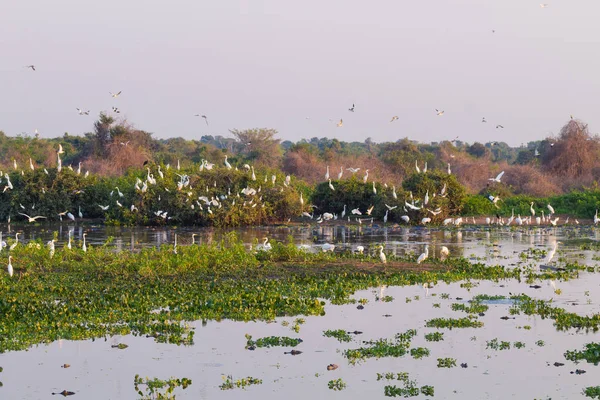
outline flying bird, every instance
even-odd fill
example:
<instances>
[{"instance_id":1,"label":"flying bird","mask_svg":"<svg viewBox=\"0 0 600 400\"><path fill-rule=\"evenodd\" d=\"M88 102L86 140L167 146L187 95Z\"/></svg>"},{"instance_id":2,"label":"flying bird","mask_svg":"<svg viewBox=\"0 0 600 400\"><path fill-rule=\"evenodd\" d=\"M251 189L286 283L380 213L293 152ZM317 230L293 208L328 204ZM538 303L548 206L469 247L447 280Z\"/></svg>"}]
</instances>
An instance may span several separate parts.
<instances>
[{"instance_id":1,"label":"flying bird","mask_svg":"<svg viewBox=\"0 0 600 400\"><path fill-rule=\"evenodd\" d=\"M78 110L79 115L89 115L90 111L90 110L85 111L79 108L76 108L77 112Z\"/></svg>"},{"instance_id":2,"label":"flying bird","mask_svg":"<svg viewBox=\"0 0 600 400\"><path fill-rule=\"evenodd\" d=\"M28 218L28 221L29 223L36 222L37 219L42 218L48 218L44 216L40 216L30 217L29 215L22 213L19 212L18 214L22 215Z\"/></svg>"},{"instance_id":3,"label":"flying bird","mask_svg":"<svg viewBox=\"0 0 600 400\"><path fill-rule=\"evenodd\" d=\"M544 8L548 7L549 4L545 3L541 3L540 6L542 8Z\"/></svg>"},{"instance_id":4,"label":"flying bird","mask_svg":"<svg viewBox=\"0 0 600 400\"><path fill-rule=\"evenodd\" d=\"M120 110L117 108L113 106L112 108L113 112L118 113L120 113Z\"/></svg>"},{"instance_id":5,"label":"flying bird","mask_svg":"<svg viewBox=\"0 0 600 400\"><path fill-rule=\"evenodd\" d=\"M443 109L442 111L441 111L437 109L435 109L436 113L438 116L442 116L444 113Z\"/></svg>"},{"instance_id":6,"label":"flying bird","mask_svg":"<svg viewBox=\"0 0 600 400\"><path fill-rule=\"evenodd\" d=\"M351 108L347 109L351 112L354 112L355 106L355 104L353 103Z\"/></svg>"},{"instance_id":7,"label":"flying bird","mask_svg":"<svg viewBox=\"0 0 600 400\"><path fill-rule=\"evenodd\" d=\"M485 117L483 117L481 122L483 123L487 123L487 121Z\"/></svg>"},{"instance_id":8,"label":"flying bird","mask_svg":"<svg viewBox=\"0 0 600 400\"><path fill-rule=\"evenodd\" d=\"M496 124L496 129L501 128L499 129L503 129L505 127L499 124L497 126Z\"/></svg>"},{"instance_id":9,"label":"flying bird","mask_svg":"<svg viewBox=\"0 0 600 400\"><path fill-rule=\"evenodd\" d=\"M207 127L209 125L208 122L207 117L206 115L196 114L195 115L196 117L200 117L204 119L206 123Z\"/></svg>"},{"instance_id":10,"label":"flying bird","mask_svg":"<svg viewBox=\"0 0 600 400\"><path fill-rule=\"evenodd\" d=\"M28 65L26 66L25 67L25 68L29 68L33 70L31 71L36 71L35 66L33 65Z\"/></svg>"},{"instance_id":11,"label":"flying bird","mask_svg":"<svg viewBox=\"0 0 600 400\"><path fill-rule=\"evenodd\" d=\"M343 127L343 119L339 119L341 120L337 123L337 127Z\"/></svg>"},{"instance_id":12,"label":"flying bird","mask_svg":"<svg viewBox=\"0 0 600 400\"><path fill-rule=\"evenodd\" d=\"M500 183L501 181L501 179L504 173L504 171L500 172L495 178L490 178L487 180L496 182Z\"/></svg>"},{"instance_id":13,"label":"flying bird","mask_svg":"<svg viewBox=\"0 0 600 400\"><path fill-rule=\"evenodd\" d=\"M399 117L397 116L393 116L390 122L390 123L395 121L399 119Z\"/></svg>"},{"instance_id":14,"label":"flying bird","mask_svg":"<svg viewBox=\"0 0 600 400\"><path fill-rule=\"evenodd\" d=\"M109 93L113 98L117 98L122 92L123 91L120 91L116 93L109 92Z\"/></svg>"}]
</instances>

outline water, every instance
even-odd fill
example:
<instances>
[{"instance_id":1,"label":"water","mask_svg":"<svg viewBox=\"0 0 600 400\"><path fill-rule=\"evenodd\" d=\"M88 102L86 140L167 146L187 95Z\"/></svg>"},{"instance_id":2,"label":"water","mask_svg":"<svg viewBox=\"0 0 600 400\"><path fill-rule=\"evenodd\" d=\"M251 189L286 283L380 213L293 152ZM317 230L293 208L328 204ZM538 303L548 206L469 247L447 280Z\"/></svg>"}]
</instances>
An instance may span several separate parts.
<instances>
[{"instance_id":1,"label":"water","mask_svg":"<svg viewBox=\"0 0 600 400\"><path fill-rule=\"evenodd\" d=\"M176 390L178 399L236 399L241 397L269 399L297 399L334 397L357 399L375 395L382 399L385 385L400 383L377 381L376 373L407 371L419 386L435 386L435 399L577 399L584 387L598 385L598 367L584 363L577 365L565 360L563 354L567 350L580 349L587 343L600 340L599 333L557 332L550 320L520 315L506 321L499 318L509 315L510 302L490 302L490 308L480 320L485 324L483 328L444 330L444 342L426 342L423 334L437 330L424 327L426 320L437 317L461 318L467 314L450 310L451 303L467 301L477 294L502 295L521 293L540 299L553 300L554 304L581 315L597 313L600 300L600 275L581 273L580 279L556 283L560 296L545 282L540 289L529 288L529 284L512 281L496 283L484 281L469 289L460 287L460 283L436 285L427 296L423 287L389 287L384 292L395 300L388 303L375 301L379 288L356 293L354 298L370 300L362 311L353 304L339 306L327 305L325 317L307 317L298 334L280 322L296 318L280 318L275 323L209 322L204 326L199 321L191 324L196 327L195 344L188 347L154 343L153 339L128 336L92 341L61 341L33 348L28 351L0 354L1 380L0 399L42 399L65 389L77 392L74 398L97 399L134 399L133 379L135 375L164 378L189 377L194 382L187 390ZM387 253L420 253L427 242L436 253L442 245L449 247L452 256L462 255L494 265L501 264L510 266L539 265L539 261L520 258L520 253L530 248L549 248L554 239L564 242L556 256L595 266L594 251L580 251L578 240L598 240L598 233L593 228L539 228L507 229L465 228L450 230L413 228L347 227L320 226L316 227L264 227L239 230L240 237L247 244L265 236L284 241L291 235L297 244L335 243L340 248L352 248L360 244L384 243ZM87 226L75 228L75 238L86 232L92 244L99 244L112 235L116 247L138 249L172 242L175 232L181 241L196 232L204 242L219 240L225 232L217 230L118 228ZM427 347L432 355L418 361L410 357L371 359L352 367L343 356L340 350L360 347L362 340L390 338L409 329L419 330L410 347ZM295 348L304 352L297 356L282 354L290 348L245 350L245 332L256 338L273 335L299 337L305 341ZM223 375L232 375L237 379L249 376L263 379L262 385L228 391L219 390ZM25 241L35 238L50 239L55 229L64 240L68 227L45 229L26 227L22 230ZM327 328L363 331L350 343L341 343L321 335ZM526 348L501 351L486 349L486 341L496 338L501 341L524 341ZM468 368L439 369L436 358L455 357L458 364L467 362ZM328 389L327 381L338 378L344 379L348 387L340 393ZM124 350L112 349L111 344L125 343L130 346ZM334 372L325 369L331 362L340 366ZM570 374L578 367L588 372L582 375ZM552 366L555 361L565 363L561 368ZM441 293L449 293L450 299L441 299ZM542 348L534 344L539 340L546 342ZM72 365L67 370L60 367L65 363Z\"/></svg>"}]
</instances>

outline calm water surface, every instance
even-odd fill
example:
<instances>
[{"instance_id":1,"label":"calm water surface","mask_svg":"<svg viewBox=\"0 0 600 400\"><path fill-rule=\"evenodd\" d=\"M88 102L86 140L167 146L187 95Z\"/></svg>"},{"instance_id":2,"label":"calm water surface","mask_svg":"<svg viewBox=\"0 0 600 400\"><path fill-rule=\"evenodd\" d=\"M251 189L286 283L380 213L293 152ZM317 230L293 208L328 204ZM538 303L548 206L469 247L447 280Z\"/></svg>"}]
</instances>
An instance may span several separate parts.
<instances>
[{"instance_id":1,"label":"calm water surface","mask_svg":"<svg viewBox=\"0 0 600 400\"><path fill-rule=\"evenodd\" d=\"M379 288L355 293L354 298L370 300L362 311L353 304L338 306L328 304L325 317L307 317L298 334L282 321L292 322L295 318L280 318L275 323L211 322L191 322L196 329L194 345L188 347L154 343L153 339L128 336L92 341L61 341L24 351L0 354L1 374L0 399L44 399L64 389L76 392L75 399L136 399L132 378L136 375L164 378L188 376L194 382L186 391L176 391L178 399L227 399L250 398L273 399L339 398L363 399L367 396L384 398L384 385L400 383L377 381L377 372L408 372L418 386L433 385L437 399L578 399L584 387L600 384L600 367L566 361L562 353L600 339L599 333L557 332L551 321L522 315L505 321L499 318L509 315L507 302L492 304L481 320L484 328L444 330L445 341L428 343L423 334L436 330L424 327L426 320L436 317L464 317L464 313L450 310L451 303L467 301L477 294L496 294L523 293L536 298L549 300L571 312L592 314L600 312L600 276L583 272L578 280L556 282L560 295L544 281L541 289L534 289L524 282L478 282L470 289L460 287L460 283L436 285L427 295L422 287L388 287L384 292L395 300L388 303L376 301ZM265 227L238 230L243 242L250 244L264 237L285 241L291 236L295 243L316 246L326 242L336 244L337 248L354 248L360 244L385 243L387 253L421 253L426 243L437 253L442 245L449 247L452 256L462 255L494 265L539 267L540 261L518 257L522 251L532 248L550 248L553 240L564 241L555 257L595 265L596 252L579 250L582 241L598 241L599 232L592 228L543 228L497 229L464 227L459 230L377 227L314 226L310 227ZM176 232L179 244L191 243L191 233L197 233L202 242L219 241L225 232L216 230L130 229L97 226L71 227L66 226L46 227L3 228L4 239L22 231L24 241L38 238L47 241L56 230L63 241L72 228L77 241L85 231L93 245L113 236L116 248L137 250L145 246L172 244ZM362 340L390 338L409 329L419 330L410 347L430 348L431 355L418 361L410 357L373 359L353 366L342 356L341 349L360 347ZM297 356L283 354L288 348L245 350L245 332L257 338L270 335L299 337L305 341L295 348L304 352ZM262 385L228 391L219 390L223 374L238 378L252 376L264 380ZM341 343L321 335L327 328L363 331L350 343ZM486 341L496 338L502 341L523 341L526 348L501 351L486 349ZM455 357L458 364L467 362L468 368L438 369L437 358ZM347 384L347 390L338 393L328 389L327 381L341 377ZM128 343L126 350L111 349L111 344ZM339 370L327 371L326 366L331 363L339 364ZM588 372L582 375L570 374L578 367ZM555 361L565 363L561 368L552 365ZM441 293L449 293L450 299L441 299ZM539 340L546 342L542 348L534 343ZM59 367L65 363L72 365L67 370Z\"/></svg>"}]
</instances>

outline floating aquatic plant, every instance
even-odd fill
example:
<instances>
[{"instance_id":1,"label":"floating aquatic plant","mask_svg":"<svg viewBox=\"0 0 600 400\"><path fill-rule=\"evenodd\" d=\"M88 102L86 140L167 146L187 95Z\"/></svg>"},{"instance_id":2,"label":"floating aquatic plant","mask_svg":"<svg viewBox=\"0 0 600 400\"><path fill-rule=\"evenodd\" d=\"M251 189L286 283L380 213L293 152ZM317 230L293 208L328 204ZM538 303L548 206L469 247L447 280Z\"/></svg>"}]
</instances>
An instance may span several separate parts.
<instances>
[{"instance_id":1,"label":"floating aquatic plant","mask_svg":"<svg viewBox=\"0 0 600 400\"><path fill-rule=\"evenodd\" d=\"M465 318L456 319L450 318L437 318L426 321L425 327L436 328L446 328L450 329L457 328L479 328L483 326L483 322L479 321L475 319L465 317Z\"/></svg>"},{"instance_id":2,"label":"floating aquatic plant","mask_svg":"<svg viewBox=\"0 0 600 400\"><path fill-rule=\"evenodd\" d=\"M299 338L281 337L274 336L261 338L253 340L251 335L246 334L245 336L247 340L246 348L266 348L279 346L294 347L303 342L303 340Z\"/></svg>"},{"instance_id":3,"label":"floating aquatic plant","mask_svg":"<svg viewBox=\"0 0 600 400\"><path fill-rule=\"evenodd\" d=\"M348 342L352 341L352 337L344 330L339 329L337 330L328 330L323 332L323 336L336 338L339 342Z\"/></svg>"},{"instance_id":4,"label":"floating aquatic plant","mask_svg":"<svg viewBox=\"0 0 600 400\"><path fill-rule=\"evenodd\" d=\"M591 363L597 366L600 362L600 343L587 343L583 351L574 350L572 351L566 351L564 354L565 358L576 363L580 362L581 360L585 360L586 362Z\"/></svg>"},{"instance_id":5,"label":"floating aquatic plant","mask_svg":"<svg viewBox=\"0 0 600 400\"><path fill-rule=\"evenodd\" d=\"M328 388L335 391L340 391L345 389L347 385L346 384L341 378L339 378L335 380L330 380L328 383Z\"/></svg>"},{"instance_id":6,"label":"floating aquatic plant","mask_svg":"<svg viewBox=\"0 0 600 400\"><path fill-rule=\"evenodd\" d=\"M262 384L262 380L260 379L249 376L249 377L238 379L234 379L232 375L223 376L223 383L218 387L222 390L231 390L236 388L240 388L244 389L249 386Z\"/></svg>"},{"instance_id":7,"label":"floating aquatic plant","mask_svg":"<svg viewBox=\"0 0 600 400\"><path fill-rule=\"evenodd\" d=\"M445 340L443 339L444 333L442 332L431 332L424 335L426 341L433 342L437 342Z\"/></svg>"},{"instance_id":8,"label":"floating aquatic plant","mask_svg":"<svg viewBox=\"0 0 600 400\"><path fill-rule=\"evenodd\" d=\"M438 358L437 361L437 367L440 368L451 368L456 367L456 359L452 358Z\"/></svg>"},{"instance_id":9,"label":"floating aquatic plant","mask_svg":"<svg viewBox=\"0 0 600 400\"><path fill-rule=\"evenodd\" d=\"M141 378L137 373L134 378L134 390L140 395L142 400L151 400L155 399L166 400L173 400L177 397L173 394L174 390L180 387L184 390L190 385L192 384L192 380L188 378L171 378L168 380L163 380L156 378L151 379L149 378ZM141 387L145 387L144 391Z\"/></svg>"}]
</instances>

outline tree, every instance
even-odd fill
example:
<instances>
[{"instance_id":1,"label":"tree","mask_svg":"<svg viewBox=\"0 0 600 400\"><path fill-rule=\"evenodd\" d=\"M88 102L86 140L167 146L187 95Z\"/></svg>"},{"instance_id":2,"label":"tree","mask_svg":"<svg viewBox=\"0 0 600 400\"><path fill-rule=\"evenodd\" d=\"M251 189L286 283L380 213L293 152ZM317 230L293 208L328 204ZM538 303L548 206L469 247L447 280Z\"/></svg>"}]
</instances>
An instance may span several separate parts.
<instances>
[{"instance_id":1,"label":"tree","mask_svg":"<svg viewBox=\"0 0 600 400\"><path fill-rule=\"evenodd\" d=\"M545 168L554 174L566 177L577 178L591 174L592 170L596 163L600 148L598 138L591 137L586 125L576 120L570 120L561 130L558 140L553 143L550 140L550 146L545 148L542 154L542 162Z\"/></svg>"},{"instance_id":2,"label":"tree","mask_svg":"<svg viewBox=\"0 0 600 400\"><path fill-rule=\"evenodd\" d=\"M279 132L273 129L261 128L241 130L229 130L237 138L238 142L236 145L238 151L242 154L249 160L258 165L272 168L276 168L280 166L281 161L283 154L280 144L280 139L275 139L275 135Z\"/></svg>"},{"instance_id":3,"label":"tree","mask_svg":"<svg viewBox=\"0 0 600 400\"><path fill-rule=\"evenodd\" d=\"M475 142L475 143L467 148L467 152L471 155L475 157L479 158L483 157L486 153L486 149L484 145L478 142Z\"/></svg>"}]
</instances>

